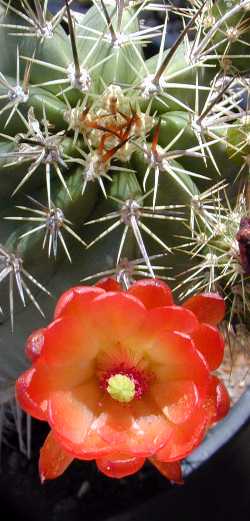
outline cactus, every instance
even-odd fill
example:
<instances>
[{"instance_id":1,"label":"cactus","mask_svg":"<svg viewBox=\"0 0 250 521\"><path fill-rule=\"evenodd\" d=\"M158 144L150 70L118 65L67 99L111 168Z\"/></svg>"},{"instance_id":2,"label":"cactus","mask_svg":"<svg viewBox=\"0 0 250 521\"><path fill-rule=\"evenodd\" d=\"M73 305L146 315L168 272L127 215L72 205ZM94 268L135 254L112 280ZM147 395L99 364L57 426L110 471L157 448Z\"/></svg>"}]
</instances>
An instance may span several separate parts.
<instances>
[{"instance_id":1,"label":"cactus","mask_svg":"<svg viewBox=\"0 0 250 521\"><path fill-rule=\"evenodd\" d=\"M159 276L175 287L180 298L199 290L219 291L227 300L227 327L236 329L239 324L249 328L250 227L248 178L250 166L248 104L249 80L249 0L190 0L186 8L175 8L171 3L158 6L161 24L148 28L143 25L144 11L157 8L148 1L96 0L84 15L74 11L69 0L57 14L51 16L47 0L0 0L0 45L5 50L0 57L0 129L1 236L0 263L2 347L0 351L1 405L11 399L15 379L26 366L23 343L31 330L43 326L44 316L51 314L55 297L72 285L103 275L114 275L126 288L135 277ZM165 41L171 13L178 15L184 27L172 48L165 50ZM148 59L146 46L156 38L161 40L158 54Z\"/></svg>"}]
</instances>

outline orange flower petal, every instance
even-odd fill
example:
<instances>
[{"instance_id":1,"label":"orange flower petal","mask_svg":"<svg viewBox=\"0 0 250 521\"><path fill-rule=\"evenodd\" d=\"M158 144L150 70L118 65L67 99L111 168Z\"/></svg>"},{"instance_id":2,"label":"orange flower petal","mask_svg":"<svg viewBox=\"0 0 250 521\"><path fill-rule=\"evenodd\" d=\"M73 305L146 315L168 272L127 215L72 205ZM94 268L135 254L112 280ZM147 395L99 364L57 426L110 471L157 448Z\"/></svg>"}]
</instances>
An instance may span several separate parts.
<instances>
[{"instance_id":1,"label":"orange flower petal","mask_svg":"<svg viewBox=\"0 0 250 521\"><path fill-rule=\"evenodd\" d=\"M73 366L71 372L69 368L63 374L61 370L55 370L52 372L48 366L40 358L33 368L29 369L19 377L16 383L16 392L17 398L22 407L26 412L39 419L47 419L47 402L51 392L60 389L70 388L76 380L75 375L75 366Z\"/></svg>"},{"instance_id":2,"label":"orange flower petal","mask_svg":"<svg viewBox=\"0 0 250 521\"><path fill-rule=\"evenodd\" d=\"M47 418L46 414L47 408L47 402L52 392L71 389L88 378L91 367L83 368L79 365L73 364L66 367L56 366L54 365L52 371L50 365L49 367L40 356L33 368L27 371L18 379L16 386L18 399L23 407L28 413L33 414L30 410L30 407L36 407L39 415L38 417L42 419Z\"/></svg>"},{"instance_id":3,"label":"orange flower petal","mask_svg":"<svg viewBox=\"0 0 250 521\"><path fill-rule=\"evenodd\" d=\"M135 332L139 330L146 314L145 308L140 301L127 293L119 292L115 293L106 293L95 299L91 304L89 308L89 314L88 318L89 324L94 335L98 335L101 339L102 347L104 349L110 349L114 344L126 342L127 339L135 334Z\"/></svg>"},{"instance_id":4,"label":"orange flower petal","mask_svg":"<svg viewBox=\"0 0 250 521\"><path fill-rule=\"evenodd\" d=\"M77 456L79 447L84 441L90 429L91 425L95 418L96 411L100 397L101 391L93 380L72 390L64 391L57 391L51 394L48 403L48 421L57 438L65 449Z\"/></svg>"},{"instance_id":5,"label":"orange flower petal","mask_svg":"<svg viewBox=\"0 0 250 521\"><path fill-rule=\"evenodd\" d=\"M59 299L56 306L54 314L54 320L62 316L81 316L92 300L96 297L105 292L100 288L89 286L76 286L63 293Z\"/></svg>"},{"instance_id":6,"label":"orange flower petal","mask_svg":"<svg viewBox=\"0 0 250 521\"><path fill-rule=\"evenodd\" d=\"M170 438L172 434L172 425L168 421L152 398L145 394L145 399L141 399L133 402L132 406L131 406L134 418L132 432L131 431L132 436L131 451L137 455L153 455L162 447L163 447Z\"/></svg>"},{"instance_id":7,"label":"orange flower petal","mask_svg":"<svg viewBox=\"0 0 250 521\"><path fill-rule=\"evenodd\" d=\"M217 377L213 376L212 379L214 383L215 396L216 410L216 414L214 418L214 421L218 421L225 417L227 415L230 408L230 398L227 390L223 382L218 379Z\"/></svg>"},{"instance_id":8,"label":"orange flower petal","mask_svg":"<svg viewBox=\"0 0 250 521\"><path fill-rule=\"evenodd\" d=\"M194 332L199 326L199 322L194 314L190 311L179 306L172 305L174 306L166 306L159 308L152 309L147 313L146 317L145 324L143 324L142 329L138 334L143 338L145 343L148 343L154 336L159 334L160 331L179 331L188 335Z\"/></svg>"},{"instance_id":9,"label":"orange flower petal","mask_svg":"<svg viewBox=\"0 0 250 521\"><path fill-rule=\"evenodd\" d=\"M170 439L163 448L158 451L155 458L160 461L170 462L182 459L192 452L193 449L198 446L204 437L208 426L208 418L206 412L200 407L195 409L195 410L191 417L184 423L175 426L173 433Z\"/></svg>"},{"instance_id":10,"label":"orange flower petal","mask_svg":"<svg viewBox=\"0 0 250 521\"><path fill-rule=\"evenodd\" d=\"M155 383L152 387L152 393L157 404L168 419L175 424L180 424L186 421L192 414L199 401L199 397L196 386L192 381L186 380L181 380L179 381L170 382L159 384Z\"/></svg>"},{"instance_id":11,"label":"orange flower petal","mask_svg":"<svg viewBox=\"0 0 250 521\"><path fill-rule=\"evenodd\" d=\"M209 417L210 421L210 424L216 422L220 420L226 416L230 408L230 400L228 392L223 382L219 380L216 376L211 376L211 379L209 389L209 395L205 401L204 405L204 409Z\"/></svg>"},{"instance_id":12,"label":"orange flower petal","mask_svg":"<svg viewBox=\"0 0 250 521\"><path fill-rule=\"evenodd\" d=\"M130 405L126 406L117 403L109 397L105 398L103 405L103 411L95 423L97 431L105 441L116 447L117 450L142 457L154 454L159 448L163 446L172 434L172 430L169 423L155 404L148 396L147 399L134 400Z\"/></svg>"},{"instance_id":13,"label":"orange flower petal","mask_svg":"<svg viewBox=\"0 0 250 521\"><path fill-rule=\"evenodd\" d=\"M75 364L76 371L83 370L95 356L99 350L98 336L96 333L95 336L89 328L89 324L86 317L82 319L77 317L75 318L66 316L68 317L60 318L51 323L47 328L44 335L44 343L41 356L48 365L65 365L69 364L73 366ZM77 385L78 381L74 384Z\"/></svg>"},{"instance_id":14,"label":"orange flower petal","mask_svg":"<svg viewBox=\"0 0 250 521\"><path fill-rule=\"evenodd\" d=\"M192 338L194 342L197 349L202 353L206 360L208 364L210 370L212 371L218 368L222 362L224 354L224 340L218 329L208 324L201 324L199 328L192 334Z\"/></svg>"},{"instance_id":15,"label":"orange flower petal","mask_svg":"<svg viewBox=\"0 0 250 521\"><path fill-rule=\"evenodd\" d=\"M223 298L219 294L215 293L201 293L203 294L196 295L186 300L183 305L186 308L192 311L197 317L200 322L204 322L212 325L216 325L224 318L225 312L225 303Z\"/></svg>"},{"instance_id":16,"label":"orange flower petal","mask_svg":"<svg viewBox=\"0 0 250 521\"><path fill-rule=\"evenodd\" d=\"M163 331L165 332L160 332L158 337L152 344L148 354L151 358L154 365L153 369L155 372L159 382L163 382L177 380L192 380L196 385L201 396L206 396L209 380L209 374L207 365L202 355L196 350L193 342L190 337L184 334L177 332Z\"/></svg>"},{"instance_id":17,"label":"orange flower petal","mask_svg":"<svg viewBox=\"0 0 250 521\"><path fill-rule=\"evenodd\" d=\"M33 393L31 389L32 381L36 374L36 368L30 368L21 375L18 379L16 383L16 397L20 405L27 413L36 418L42 420L47 420L47 413L46 415L47 407L47 394L43 395L42 389L39 397L37 397L35 393Z\"/></svg>"},{"instance_id":18,"label":"orange flower petal","mask_svg":"<svg viewBox=\"0 0 250 521\"><path fill-rule=\"evenodd\" d=\"M46 330L45 328L41 328L36 330L35 330L28 338L26 342L25 351L26 356L33 362L38 359L41 353L44 343L44 334Z\"/></svg>"},{"instance_id":19,"label":"orange flower petal","mask_svg":"<svg viewBox=\"0 0 250 521\"><path fill-rule=\"evenodd\" d=\"M83 442L74 449L74 455L77 449L77 458L84 460L91 460L105 456L109 454L116 448L114 444L113 448L112 445L101 438L94 428L94 425L92 424L90 429L87 434Z\"/></svg>"},{"instance_id":20,"label":"orange flower petal","mask_svg":"<svg viewBox=\"0 0 250 521\"><path fill-rule=\"evenodd\" d=\"M39 467L39 472L42 483L46 480L50 479L54 479L60 476L66 470L73 460L74 458L62 448L55 438L52 431L50 431L40 452Z\"/></svg>"},{"instance_id":21,"label":"orange flower petal","mask_svg":"<svg viewBox=\"0 0 250 521\"><path fill-rule=\"evenodd\" d=\"M101 400L101 406L100 413L93 425L93 429L96 430L103 440L112 446L116 446L117 450L124 451L129 441L129 434L133 419L130 410L130 406L123 405L104 394Z\"/></svg>"},{"instance_id":22,"label":"orange flower petal","mask_svg":"<svg viewBox=\"0 0 250 521\"><path fill-rule=\"evenodd\" d=\"M147 309L163 306L167 306L173 304L173 299L171 289L162 281L158 279L143 279L136 282L129 288L128 293L134 296L140 300L144 304Z\"/></svg>"},{"instance_id":23,"label":"orange flower petal","mask_svg":"<svg viewBox=\"0 0 250 521\"><path fill-rule=\"evenodd\" d=\"M106 277L104 278L103 278L95 284L95 287L101 288L105 290L107 292L122 291L122 287L121 286L117 281L117 280L111 277Z\"/></svg>"},{"instance_id":24,"label":"orange flower petal","mask_svg":"<svg viewBox=\"0 0 250 521\"><path fill-rule=\"evenodd\" d=\"M177 484L182 484L184 483L182 475L181 465L179 461L173 462L167 463L169 462L163 462L159 461L155 458L150 458L151 463L155 466L162 475L171 481Z\"/></svg>"},{"instance_id":25,"label":"orange flower petal","mask_svg":"<svg viewBox=\"0 0 250 521\"><path fill-rule=\"evenodd\" d=\"M127 457L123 457L118 455L115 460L111 458L113 457L109 457L101 458L96 460L96 464L99 470L108 477L115 478L119 479L133 474L139 471L142 467L145 461L145 458Z\"/></svg>"}]
</instances>

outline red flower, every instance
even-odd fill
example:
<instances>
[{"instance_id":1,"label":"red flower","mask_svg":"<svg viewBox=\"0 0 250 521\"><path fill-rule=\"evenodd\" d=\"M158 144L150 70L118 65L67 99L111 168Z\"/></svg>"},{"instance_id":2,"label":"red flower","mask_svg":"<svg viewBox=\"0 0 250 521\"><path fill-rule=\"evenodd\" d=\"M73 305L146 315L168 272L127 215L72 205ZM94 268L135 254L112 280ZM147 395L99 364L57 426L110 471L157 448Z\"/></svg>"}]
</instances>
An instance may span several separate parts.
<instances>
[{"instance_id":1,"label":"red flower","mask_svg":"<svg viewBox=\"0 0 250 521\"><path fill-rule=\"evenodd\" d=\"M54 321L46 328L34 332L28 339L26 352L34 365L18 378L16 389L18 400L25 411L39 419L47 421L52 429L41 451L40 460L40 473L42 480L56 477L64 471L74 458L86 460L95 459L98 467L106 475L117 478L132 474L141 468L147 457L166 476L177 482L181 482L180 460L188 455L202 440L210 425L225 415L229 407L228 395L224 386L210 371L216 369L222 361L224 347L223 340L215 325L224 316L224 300L216 294L202 294L188 300L182 307L174 305L170 289L160 280L142 280L135 283L125 293L117 283L109 279L98 282L98 287L75 287L63 294L56 307Z\"/></svg>"}]
</instances>

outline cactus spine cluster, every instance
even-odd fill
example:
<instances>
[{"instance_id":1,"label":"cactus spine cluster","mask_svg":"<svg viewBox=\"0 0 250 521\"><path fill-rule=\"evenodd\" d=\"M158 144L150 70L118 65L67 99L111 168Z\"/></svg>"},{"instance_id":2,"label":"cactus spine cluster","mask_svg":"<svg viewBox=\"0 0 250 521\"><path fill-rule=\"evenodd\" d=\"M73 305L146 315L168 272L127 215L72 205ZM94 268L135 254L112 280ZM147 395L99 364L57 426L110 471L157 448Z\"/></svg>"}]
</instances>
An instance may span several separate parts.
<instances>
[{"instance_id":1,"label":"cactus spine cluster","mask_svg":"<svg viewBox=\"0 0 250 521\"><path fill-rule=\"evenodd\" d=\"M135 277L160 276L176 287L180 298L201 290L216 290L226 297L228 305L227 324L236 331L238 325L249 327L250 224L248 179L250 166L249 73L249 34L250 0L189 0L185 8L175 8L171 1L165 5L125 0L96 0L84 15L74 11L69 0L56 15L50 14L48 0L0 0L0 169L1 197L0 300L2 312L0 358L1 403L10 399L14 380L27 365L22 345L30 331L43 325L43 316L51 313L55 298L68 287L101 275L112 274L127 287ZM183 28L172 48L165 50L165 41L172 13L178 16ZM151 10L157 11L161 22L156 27L146 27L143 14ZM160 40L159 53L146 59L147 45L155 39Z\"/></svg>"}]
</instances>

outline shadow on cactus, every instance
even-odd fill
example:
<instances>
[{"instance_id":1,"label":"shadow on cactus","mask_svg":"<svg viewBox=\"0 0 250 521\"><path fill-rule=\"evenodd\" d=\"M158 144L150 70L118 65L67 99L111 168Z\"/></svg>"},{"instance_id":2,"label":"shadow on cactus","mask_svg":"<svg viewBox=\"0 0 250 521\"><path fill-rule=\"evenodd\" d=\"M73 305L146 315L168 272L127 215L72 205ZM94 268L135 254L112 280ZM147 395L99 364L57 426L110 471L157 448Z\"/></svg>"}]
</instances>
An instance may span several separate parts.
<instances>
[{"instance_id":1,"label":"shadow on cactus","mask_svg":"<svg viewBox=\"0 0 250 521\"><path fill-rule=\"evenodd\" d=\"M0 119L1 239L0 262L2 348L0 352L1 380L8 390L0 395L2 409L14 394L14 380L28 367L23 345L31 330L45 327L44 316L51 317L55 299L70 287L85 281L112 274L127 292L136 279L159 276L178 289L179 297L202 291L218 291L227 301L226 327L236 330L238 324L249 327L249 206L248 194L249 158L248 102L249 82L247 53L250 42L246 29L249 23L249 0L190 1L185 8L176 8L170 3L159 5L159 23L151 28L144 24L144 11L156 10L156 6L147 1L141 2L97 0L84 14L74 11L69 0L56 15L50 14L47 0L0 0L0 45L9 51L0 55ZM184 28L170 49L164 48L172 12L179 17ZM159 54L146 58L147 44L160 39Z\"/></svg>"}]
</instances>

